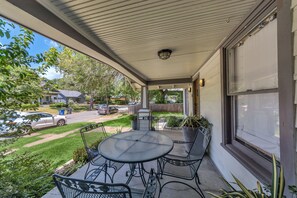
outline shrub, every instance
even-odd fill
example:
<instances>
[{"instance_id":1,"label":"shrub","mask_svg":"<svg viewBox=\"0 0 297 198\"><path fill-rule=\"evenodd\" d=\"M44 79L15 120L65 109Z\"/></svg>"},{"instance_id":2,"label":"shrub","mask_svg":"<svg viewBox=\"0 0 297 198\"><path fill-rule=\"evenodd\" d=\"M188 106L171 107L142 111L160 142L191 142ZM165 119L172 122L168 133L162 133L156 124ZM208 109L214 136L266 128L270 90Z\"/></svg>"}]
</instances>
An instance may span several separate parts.
<instances>
[{"instance_id":1,"label":"shrub","mask_svg":"<svg viewBox=\"0 0 297 198\"><path fill-rule=\"evenodd\" d=\"M116 100L115 99L114 104L119 105L126 105L127 103L127 101L123 100Z\"/></svg>"},{"instance_id":2,"label":"shrub","mask_svg":"<svg viewBox=\"0 0 297 198\"><path fill-rule=\"evenodd\" d=\"M167 127L179 127L181 124L182 120L183 119L175 116L170 116L166 118L167 123Z\"/></svg>"},{"instance_id":3,"label":"shrub","mask_svg":"<svg viewBox=\"0 0 297 198\"><path fill-rule=\"evenodd\" d=\"M137 115L135 114L131 114L130 113L129 118L132 122L132 120L137 120Z\"/></svg>"},{"instance_id":4,"label":"shrub","mask_svg":"<svg viewBox=\"0 0 297 198\"><path fill-rule=\"evenodd\" d=\"M53 103L49 105L50 107L55 108L60 108L68 106L65 104L67 103L59 102L57 103Z\"/></svg>"},{"instance_id":5,"label":"shrub","mask_svg":"<svg viewBox=\"0 0 297 198\"><path fill-rule=\"evenodd\" d=\"M80 111L85 110L89 110L89 105L80 105L76 104L73 108L74 111Z\"/></svg>"},{"instance_id":6,"label":"shrub","mask_svg":"<svg viewBox=\"0 0 297 198\"><path fill-rule=\"evenodd\" d=\"M53 188L52 177L53 171L48 169L51 164L49 161L41 159L41 157L37 155L30 155L26 153L24 154L15 156L10 159L2 158L0 160L0 176L1 180L0 185L0 193L1 197L40 197L46 193Z\"/></svg>"},{"instance_id":7,"label":"shrub","mask_svg":"<svg viewBox=\"0 0 297 198\"><path fill-rule=\"evenodd\" d=\"M76 149L73 153L73 159L75 162L76 163L86 163L88 160L88 156L86 151L84 147L83 147ZM91 144L90 148L95 149L99 148L98 147L98 146L103 139L104 138L101 138L95 142Z\"/></svg>"},{"instance_id":8,"label":"shrub","mask_svg":"<svg viewBox=\"0 0 297 198\"><path fill-rule=\"evenodd\" d=\"M86 163L88 159L88 157L86 151L84 147L83 147L76 149L73 153L73 161L74 159L75 163L80 163L78 162L85 163Z\"/></svg>"}]
</instances>

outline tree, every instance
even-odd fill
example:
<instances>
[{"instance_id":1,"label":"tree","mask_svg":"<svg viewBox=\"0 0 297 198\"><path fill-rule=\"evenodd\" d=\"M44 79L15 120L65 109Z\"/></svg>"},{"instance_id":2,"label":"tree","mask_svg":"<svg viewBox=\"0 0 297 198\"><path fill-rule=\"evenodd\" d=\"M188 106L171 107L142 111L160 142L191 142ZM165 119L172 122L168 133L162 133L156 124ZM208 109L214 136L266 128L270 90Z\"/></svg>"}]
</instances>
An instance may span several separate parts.
<instances>
[{"instance_id":1,"label":"tree","mask_svg":"<svg viewBox=\"0 0 297 198\"><path fill-rule=\"evenodd\" d=\"M134 89L132 85L131 84L130 80L128 78L124 77L119 81L117 85L118 85L115 90L115 94L119 96L124 96L128 98L133 101L135 101L139 99L140 95L140 93Z\"/></svg>"},{"instance_id":2,"label":"tree","mask_svg":"<svg viewBox=\"0 0 297 198\"><path fill-rule=\"evenodd\" d=\"M38 105L38 100L42 94L42 90L40 87L40 79L39 75L45 72L47 68L56 63L56 56L57 52L55 49L51 49L46 53L33 56L29 54L28 50L33 42L34 38L33 32L27 29L23 28L20 29L21 33L10 38L10 32L14 25L0 19L0 36L11 40L8 44L0 44L0 113L2 114L7 111L20 110L32 108L36 108ZM42 65L38 68L34 69L29 66L34 63Z\"/></svg>"},{"instance_id":3,"label":"tree","mask_svg":"<svg viewBox=\"0 0 297 198\"><path fill-rule=\"evenodd\" d=\"M149 92L149 96L150 100L154 100L156 102L154 103L161 104L165 104L167 101L166 102L165 97L168 91L167 89L161 89L159 90L150 90Z\"/></svg>"},{"instance_id":4,"label":"tree","mask_svg":"<svg viewBox=\"0 0 297 198\"><path fill-rule=\"evenodd\" d=\"M5 119L7 116L11 116L15 110L33 109L38 106L38 100L42 93L40 86L41 79L39 75L45 72L47 68L56 63L57 50L51 49L46 53L33 56L29 54L28 50L31 44L33 44L34 38L33 32L24 28L20 28L21 33L10 38L10 33L11 29L15 28L14 25L5 21L0 18L0 38L4 37L9 40L8 44L0 44L0 111L1 117ZM39 156L34 156L30 154L24 154L20 156L10 156L8 159L5 155L6 150L3 150L2 145L6 143L5 141L0 141L0 176L1 180L0 187L0 195L4 197L39 197L52 188L51 182L51 172L48 171L49 162L41 159ZM42 65L36 69L29 67L32 63ZM9 139L10 143L16 139Z\"/></svg>"},{"instance_id":5,"label":"tree","mask_svg":"<svg viewBox=\"0 0 297 198\"><path fill-rule=\"evenodd\" d=\"M91 97L91 101L96 97L100 97L105 99L107 104L111 95L122 93L120 92L124 90L127 92L132 93L128 86L132 89L130 84L127 84L126 79L123 75L109 66L88 56L85 55L63 46L63 50L60 52L58 57L59 61L57 67L64 76L59 85L65 89L76 90L89 94ZM123 85L124 86L123 90L118 88L118 87Z\"/></svg>"}]
</instances>

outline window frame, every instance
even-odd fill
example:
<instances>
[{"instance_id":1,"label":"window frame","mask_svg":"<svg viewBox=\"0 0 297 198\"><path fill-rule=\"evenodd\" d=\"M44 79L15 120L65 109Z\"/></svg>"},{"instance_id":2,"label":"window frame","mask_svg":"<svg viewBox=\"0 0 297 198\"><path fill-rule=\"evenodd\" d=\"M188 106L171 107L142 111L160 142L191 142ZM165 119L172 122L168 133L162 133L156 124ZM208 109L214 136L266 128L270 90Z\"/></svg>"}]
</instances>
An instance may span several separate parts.
<instances>
[{"instance_id":1,"label":"window frame","mask_svg":"<svg viewBox=\"0 0 297 198\"><path fill-rule=\"evenodd\" d=\"M278 46L278 83L279 101L280 136L280 152L281 158L280 160L286 171L285 173L286 181L291 181L288 183L296 182L295 171L295 129L294 94L294 83L293 78L291 79L284 76L293 76L293 74L292 43L291 26L292 20L290 16L290 1L285 1L276 0L272 1L261 1L239 26L230 34L220 47L221 59L221 80L222 102L222 141L221 146L225 149L257 178L263 183L268 183L271 179L272 165L271 160L268 156L262 155L234 140L234 133L232 133L232 124L231 119L234 119L234 112L231 112L232 107L234 110L234 105L228 95L228 76L229 72L227 67L228 61L228 50L237 43L250 31L275 9L277 9L277 18L278 22L277 31L278 36L277 40ZM270 92L274 90L261 90L259 91L254 91L256 93Z\"/></svg>"}]
</instances>

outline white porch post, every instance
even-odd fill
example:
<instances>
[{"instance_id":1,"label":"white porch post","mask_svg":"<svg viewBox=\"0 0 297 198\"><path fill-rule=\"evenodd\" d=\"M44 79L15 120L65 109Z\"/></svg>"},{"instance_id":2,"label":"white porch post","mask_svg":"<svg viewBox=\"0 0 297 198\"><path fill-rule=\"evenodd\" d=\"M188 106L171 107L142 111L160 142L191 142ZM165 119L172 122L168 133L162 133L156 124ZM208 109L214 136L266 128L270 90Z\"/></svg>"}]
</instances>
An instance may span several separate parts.
<instances>
[{"instance_id":1,"label":"white porch post","mask_svg":"<svg viewBox=\"0 0 297 198\"><path fill-rule=\"evenodd\" d=\"M184 116L188 116L189 115L189 111L188 98L188 90L187 89L183 89L183 112Z\"/></svg>"},{"instance_id":2,"label":"white porch post","mask_svg":"<svg viewBox=\"0 0 297 198\"><path fill-rule=\"evenodd\" d=\"M147 108L149 108L149 104L148 91L148 87L146 86L142 86L141 89L141 108L149 109Z\"/></svg>"}]
</instances>

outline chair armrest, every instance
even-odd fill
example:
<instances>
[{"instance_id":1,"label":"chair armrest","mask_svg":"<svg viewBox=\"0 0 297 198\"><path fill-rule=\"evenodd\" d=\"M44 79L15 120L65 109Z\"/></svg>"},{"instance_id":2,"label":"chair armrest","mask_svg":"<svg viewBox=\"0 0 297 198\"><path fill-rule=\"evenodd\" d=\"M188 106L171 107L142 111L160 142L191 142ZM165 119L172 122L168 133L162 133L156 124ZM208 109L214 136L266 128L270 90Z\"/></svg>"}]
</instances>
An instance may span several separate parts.
<instances>
[{"instance_id":1,"label":"chair armrest","mask_svg":"<svg viewBox=\"0 0 297 198\"><path fill-rule=\"evenodd\" d=\"M194 142L189 142L177 140L173 140L173 143L176 144L189 144Z\"/></svg>"},{"instance_id":2,"label":"chair armrest","mask_svg":"<svg viewBox=\"0 0 297 198\"><path fill-rule=\"evenodd\" d=\"M201 160L203 158L200 156L192 156L194 155L183 156L171 154L167 154L166 156L162 157L162 160L170 163L195 163Z\"/></svg>"}]
</instances>

